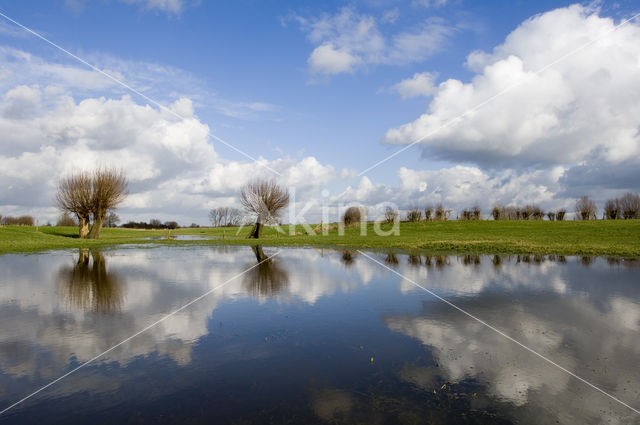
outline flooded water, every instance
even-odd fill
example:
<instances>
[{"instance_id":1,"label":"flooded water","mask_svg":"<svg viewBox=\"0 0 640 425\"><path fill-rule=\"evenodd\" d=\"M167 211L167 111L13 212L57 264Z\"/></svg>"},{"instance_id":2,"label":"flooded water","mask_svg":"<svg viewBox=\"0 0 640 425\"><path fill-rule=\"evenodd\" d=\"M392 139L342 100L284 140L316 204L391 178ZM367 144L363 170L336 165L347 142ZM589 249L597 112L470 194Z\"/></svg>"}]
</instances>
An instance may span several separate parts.
<instances>
[{"instance_id":1,"label":"flooded water","mask_svg":"<svg viewBox=\"0 0 640 425\"><path fill-rule=\"evenodd\" d=\"M75 371L0 415L1 424L201 423L405 424L499 423L640 424L640 382L640 269L638 262L596 258L533 256L413 256L366 252L385 267L359 253L328 250L198 246L55 251L38 255L0 255L0 411L71 371ZM496 331L502 332L540 355L535 354ZM597 390L563 370L559 366L594 385ZM187 307L167 318L167 314L195 300ZM413 283L420 284L443 299L439 299ZM597 389L632 407L627 407Z\"/></svg>"}]
</instances>

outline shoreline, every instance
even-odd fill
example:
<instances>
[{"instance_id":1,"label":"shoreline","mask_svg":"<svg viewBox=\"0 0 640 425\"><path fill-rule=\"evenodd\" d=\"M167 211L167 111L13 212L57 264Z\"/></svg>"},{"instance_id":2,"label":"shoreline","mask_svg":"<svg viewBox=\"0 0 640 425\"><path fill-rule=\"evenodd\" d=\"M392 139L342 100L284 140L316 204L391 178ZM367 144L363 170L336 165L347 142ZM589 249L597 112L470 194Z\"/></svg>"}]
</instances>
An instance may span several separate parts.
<instances>
[{"instance_id":1,"label":"shoreline","mask_svg":"<svg viewBox=\"0 0 640 425\"><path fill-rule=\"evenodd\" d=\"M173 230L146 230L115 228L104 229L102 238L98 240L79 239L75 236L77 229L73 227L39 227L37 233L35 227L25 226L0 226L0 255L12 253L32 253L60 249L113 247L130 244L142 245L149 244L175 246L208 245L258 245L280 247L311 247L350 250L390 250L412 254L511 254L593 256L632 258L640 258L640 220L556 221L461 221L400 223L400 235L382 236L375 234L371 222L366 225L367 235L361 236L359 226L346 229L341 237L335 229L327 235L317 234L305 234L302 226L281 226L287 234L277 233L274 227L266 227L263 238L256 240L245 237L250 228L185 228ZM177 236L207 239L181 240L167 240Z\"/></svg>"}]
</instances>

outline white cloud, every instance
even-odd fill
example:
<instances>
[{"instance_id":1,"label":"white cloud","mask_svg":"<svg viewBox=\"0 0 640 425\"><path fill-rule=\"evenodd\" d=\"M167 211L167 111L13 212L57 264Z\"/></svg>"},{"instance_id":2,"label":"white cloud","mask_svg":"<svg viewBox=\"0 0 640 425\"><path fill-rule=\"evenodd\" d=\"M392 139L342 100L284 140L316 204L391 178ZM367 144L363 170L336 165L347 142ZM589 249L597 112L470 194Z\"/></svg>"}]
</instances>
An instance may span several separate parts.
<instances>
[{"instance_id":1,"label":"white cloud","mask_svg":"<svg viewBox=\"0 0 640 425\"><path fill-rule=\"evenodd\" d=\"M429 19L416 27L405 30L400 30L387 35L380 30L380 24L394 25L399 15L395 9L387 12L379 19L373 16L359 13L354 8L346 7L333 15L324 15L319 18L308 19L297 16L293 17L308 34L309 40L316 45L308 60L311 73L329 75L352 72L369 64L403 65L424 60L440 50L453 30L441 20Z\"/></svg>"},{"instance_id":2,"label":"white cloud","mask_svg":"<svg viewBox=\"0 0 640 425\"><path fill-rule=\"evenodd\" d=\"M486 164L564 164L581 162L593 155L614 163L640 154L640 138L638 134L640 107L636 100L640 94L640 76L638 65L640 58L640 26L631 22L612 33L615 23L610 18L603 18L578 4L536 16L524 22L490 53L476 52L469 55L468 64L477 73L469 84L452 78L440 84L425 114L412 122L388 131L385 142L404 144L426 137L421 144L431 153L443 158ZM448 122L499 93L501 94L454 125L442 127ZM598 37L598 41L537 74L540 69Z\"/></svg>"},{"instance_id":3,"label":"white cloud","mask_svg":"<svg viewBox=\"0 0 640 425\"><path fill-rule=\"evenodd\" d=\"M404 64L424 61L442 48L446 40L453 32L452 28L448 26L441 19L428 19L420 26L414 30L403 32L396 34L392 37L392 45L385 60L386 63L394 64Z\"/></svg>"},{"instance_id":4,"label":"white cloud","mask_svg":"<svg viewBox=\"0 0 640 425\"><path fill-rule=\"evenodd\" d=\"M139 104L126 94L120 98L90 97L77 102L64 91L22 85L8 91L0 104L0 130L7 136L0 148L0 184L4 189L0 195L0 204L5 208L10 205L20 206L24 213L39 214L41 221L53 220L51 207L56 183L60 176L73 171L104 165L116 165L124 169L131 183L131 194L121 210L129 219L179 219L184 225L196 220L203 224L208 208L220 205L220 201L235 204L240 186L255 176L274 177L271 172L255 163L224 160L218 156L208 136L209 128L197 116L190 98L179 98L169 108L183 116L183 120L157 108ZM262 163L283 174L282 183L295 186L300 193L316 190L333 180L347 178L347 173L319 163L313 156L300 159L282 158L270 161L259 159Z\"/></svg>"},{"instance_id":5,"label":"white cloud","mask_svg":"<svg viewBox=\"0 0 640 425\"><path fill-rule=\"evenodd\" d=\"M393 86L393 89L404 99L421 96L431 96L436 92L436 88L434 82L436 75L428 72L421 73L416 73L410 78L404 80Z\"/></svg>"},{"instance_id":6,"label":"white cloud","mask_svg":"<svg viewBox=\"0 0 640 425\"><path fill-rule=\"evenodd\" d=\"M32 214L42 222L54 221L58 213L52 206L54 189L58 178L68 172L103 165L116 165L124 168L131 182L131 193L119 212L123 220L175 220L184 225L195 221L205 225L208 208L222 205L237 206L237 195L241 186L254 176L274 177L266 168L251 162L230 161L219 157L214 148L215 141L209 140L209 128L196 114L197 104L202 98L188 93L204 93L198 80L184 71L156 64L126 61L103 55L93 55L89 60L120 79L159 100L185 119L181 120L153 105L140 104L121 87L98 73L70 65L51 62L23 51L8 47L0 47L4 78L0 79L0 129L6 136L0 147L0 206L2 214ZM320 163L312 156L299 158L284 157L272 160L260 159L261 163L281 173L283 183L297 188L298 200L336 179L345 179L353 173ZM212 95L207 97L208 106L223 115L237 119L255 119L279 112L278 106L258 101L231 101ZM32 81L47 81L47 86L34 85Z\"/></svg>"},{"instance_id":7,"label":"white cloud","mask_svg":"<svg viewBox=\"0 0 640 425\"><path fill-rule=\"evenodd\" d=\"M392 24L396 23L400 15L399 12L398 8L394 8L383 13L382 17L380 18L380 22L384 24L388 24L386 23Z\"/></svg>"},{"instance_id":8,"label":"white cloud","mask_svg":"<svg viewBox=\"0 0 640 425\"><path fill-rule=\"evenodd\" d=\"M155 9L160 11L167 12L175 14L179 14L183 10L187 3L187 1L183 0L120 0L126 3L133 4L139 4L143 8L149 10L153 10Z\"/></svg>"},{"instance_id":9,"label":"white cloud","mask_svg":"<svg viewBox=\"0 0 640 425\"><path fill-rule=\"evenodd\" d=\"M487 172L477 167L458 165L437 170L415 170L403 167L397 171L398 181L397 185L375 184L365 175L355 186L350 186L335 198L336 202L348 203L352 202L371 207L383 202L392 202L402 210L416 205L421 208L439 203L452 210L455 219L456 213L477 203L487 214L494 204L521 204L536 203L547 209L567 208L569 200L557 197L560 188L559 181L565 170L562 166L548 170L521 172L507 170L500 172Z\"/></svg>"},{"instance_id":10,"label":"white cloud","mask_svg":"<svg viewBox=\"0 0 640 425\"><path fill-rule=\"evenodd\" d=\"M491 52L472 52L467 59L467 66L477 74L468 82L452 79L442 82L434 91L426 112L414 121L388 131L383 140L388 143L407 144L418 140L426 155L455 162L474 163L486 170L503 169L509 172L525 168L553 173L554 167L565 167L565 173L549 190L563 196L579 196L585 194L600 197L619 194L623 190L640 190L640 104L636 101L640 96L640 25L632 21L616 30L613 19L598 16L599 10L574 5L535 16L524 22ZM415 77L394 87L405 97L420 90ZM461 116L459 122L450 122Z\"/></svg>"},{"instance_id":11,"label":"white cloud","mask_svg":"<svg viewBox=\"0 0 640 425\"><path fill-rule=\"evenodd\" d=\"M326 43L315 48L309 58L308 62L312 73L320 73L328 75L337 74L347 72L353 72L356 66L362 62L361 59L351 54L345 49L336 49L332 43Z\"/></svg>"},{"instance_id":12,"label":"white cloud","mask_svg":"<svg viewBox=\"0 0 640 425\"><path fill-rule=\"evenodd\" d=\"M90 53L82 56L90 63L94 64L97 68L163 104L170 103L182 97L188 97L197 105L206 107L223 116L241 120L275 119L281 110L279 106L267 102L255 100L233 100L224 98L209 89L204 81L183 69L151 62L125 60L101 53ZM47 82L44 91L54 97L65 91L72 93L75 98L82 98L106 95L119 97L125 94L130 94L129 90L98 72L78 66L75 62L53 62L24 51L7 46L0 46L0 89L3 93L20 85L32 86L34 82Z\"/></svg>"}]
</instances>

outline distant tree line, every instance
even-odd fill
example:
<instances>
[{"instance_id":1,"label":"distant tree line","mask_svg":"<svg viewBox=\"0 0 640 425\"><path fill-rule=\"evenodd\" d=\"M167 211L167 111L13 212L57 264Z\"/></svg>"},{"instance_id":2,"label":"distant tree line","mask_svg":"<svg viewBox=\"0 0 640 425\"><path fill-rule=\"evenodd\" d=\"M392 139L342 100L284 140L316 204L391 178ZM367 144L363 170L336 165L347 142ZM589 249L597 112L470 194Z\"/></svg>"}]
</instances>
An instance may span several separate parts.
<instances>
[{"instance_id":1,"label":"distant tree line","mask_svg":"<svg viewBox=\"0 0 640 425\"><path fill-rule=\"evenodd\" d=\"M491 215L494 220L543 220L545 216L551 221L557 220L560 221L564 221L566 214L566 209L562 208L556 211L550 211L544 212L538 205L530 204L523 207L519 206L507 206L495 205L492 210Z\"/></svg>"},{"instance_id":2,"label":"distant tree line","mask_svg":"<svg viewBox=\"0 0 640 425\"><path fill-rule=\"evenodd\" d=\"M5 225L16 225L33 226L35 222L34 218L32 216L26 215L21 216L17 217L9 216L4 216L4 217L0 215L0 224Z\"/></svg>"},{"instance_id":3,"label":"distant tree line","mask_svg":"<svg viewBox=\"0 0 640 425\"><path fill-rule=\"evenodd\" d=\"M545 211L539 206L535 204L528 204L524 206L512 205L507 206L496 204L491 211L490 217L494 220L535 220L564 221L567 215L567 210L563 208ZM640 219L640 195L629 192L620 197L607 200L604 207L602 219ZM449 219L452 210L446 209L439 203L436 207L428 206L423 210L413 205L407 210L405 221L409 222L432 221L444 221ZM598 210L595 202L587 196L582 196L575 201L575 220L596 220ZM481 208L477 204L470 208L464 208L458 215L457 220L483 220ZM385 212L385 221L391 222L398 217L398 211L388 207ZM345 214L343 220L349 215Z\"/></svg>"},{"instance_id":4,"label":"distant tree line","mask_svg":"<svg viewBox=\"0 0 640 425\"><path fill-rule=\"evenodd\" d=\"M140 222L130 221L122 225L123 228L144 229L176 229L180 227L176 221L167 221L163 223L157 219L152 219L148 222Z\"/></svg>"}]
</instances>

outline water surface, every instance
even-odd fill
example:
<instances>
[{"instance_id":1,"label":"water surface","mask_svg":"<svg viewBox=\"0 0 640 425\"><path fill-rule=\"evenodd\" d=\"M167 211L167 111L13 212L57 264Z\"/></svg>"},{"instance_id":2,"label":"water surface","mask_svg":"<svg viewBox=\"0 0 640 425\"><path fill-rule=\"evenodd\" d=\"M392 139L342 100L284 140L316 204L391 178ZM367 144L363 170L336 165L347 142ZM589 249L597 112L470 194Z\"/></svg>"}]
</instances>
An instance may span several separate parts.
<instances>
[{"instance_id":1,"label":"water surface","mask_svg":"<svg viewBox=\"0 0 640 425\"><path fill-rule=\"evenodd\" d=\"M0 255L0 410L114 346L205 293L212 293L103 355L96 360L0 416L1 423L319 423L542 423L640 423L639 415L412 284L416 282L633 407L640 408L640 269L637 261L584 257L524 256L414 256L374 253L369 255L408 278L402 278L355 251L234 247L132 247L109 250L55 251L39 255ZM275 257L256 266L258 261L279 252Z\"/></svg>"}]
</instances>

